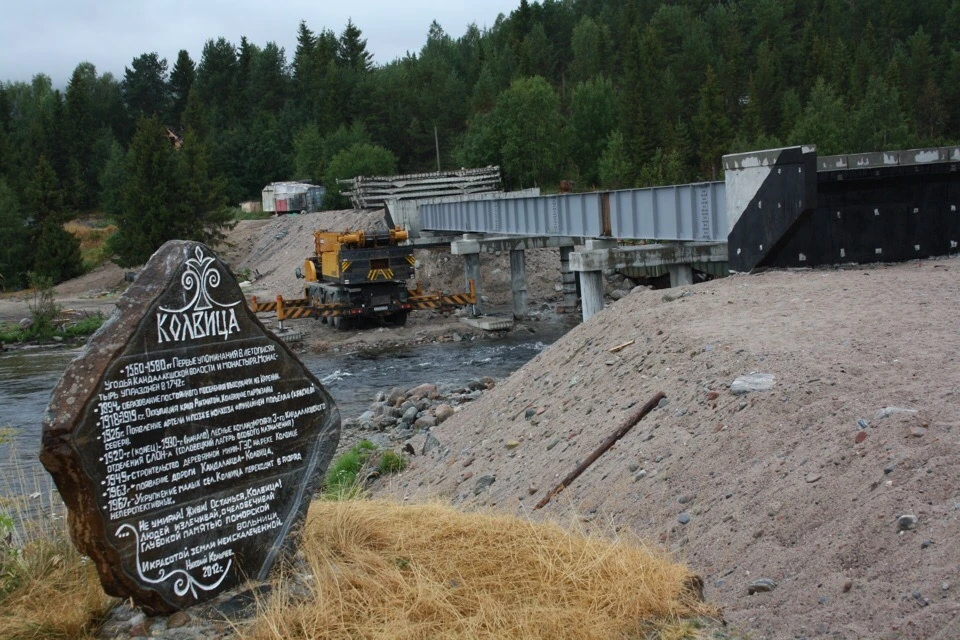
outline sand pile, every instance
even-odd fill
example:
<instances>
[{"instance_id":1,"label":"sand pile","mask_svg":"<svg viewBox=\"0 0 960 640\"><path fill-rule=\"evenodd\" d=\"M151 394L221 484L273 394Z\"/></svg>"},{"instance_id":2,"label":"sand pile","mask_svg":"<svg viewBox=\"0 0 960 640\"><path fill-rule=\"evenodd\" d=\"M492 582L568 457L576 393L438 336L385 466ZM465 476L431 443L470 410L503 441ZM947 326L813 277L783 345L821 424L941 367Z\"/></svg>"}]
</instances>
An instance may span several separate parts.
<instances>
[{"instance_id":1,"label":"sand pile","mask_svg":"<svg viewBox=\"0 0 960 640\"><path fill-rule=\"evenodd\" d=\"M371 211L343 210L339 211L326 211L302 215L285 215L263 220L242 221L228 234L226 246L218 250L223 258L228 261L235 273L249 276L255 287L253 294L273 298L279 294L289 298L303 295L303 281L296 279L294 272L314 251L313 232L321 229L339 231L350 229L368 229L386 226L383 210Z\"/></svg>"},{"instance_id":2,"label":"sand pile","mask_svg":"<svg viewBox=\"0 0 960 640\"><path fill-rule=\"evenodd\" d=\"M784 271L728 278L679 290L636 291L573 331L483 397L432 430L441 447L414 459L409 469L379 489L380 495L416 499L438 496L468 508L494 505L508 512L580 520L597 529L628 528L667 547L706 579L706 597L722 606L731 624L754 638L960 638L960 368L955 361L960 349L960 260L947 260L835 270ZM640 405L661 390L668 398L542 511L532 507ZM773 382L768 390L734 394L731 383L753 372L755 381Z\"/></svg>"}]
</instances>

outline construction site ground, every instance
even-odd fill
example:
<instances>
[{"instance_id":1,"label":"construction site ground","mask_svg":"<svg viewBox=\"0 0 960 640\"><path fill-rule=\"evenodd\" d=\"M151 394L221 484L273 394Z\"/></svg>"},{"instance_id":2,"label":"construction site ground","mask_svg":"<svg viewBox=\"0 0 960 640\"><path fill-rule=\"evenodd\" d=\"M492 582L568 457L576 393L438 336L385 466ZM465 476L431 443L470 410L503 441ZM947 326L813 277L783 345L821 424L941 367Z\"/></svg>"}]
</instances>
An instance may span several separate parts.
<instances>
[{"instance_id":1,"label":"construction site ground","mask_svg":"<svg viewBox=\"0 0 960 640\"><path fill-rule=\"evenodd\" d=\"M289 299L302 296L304 281L295 278L295 271L314 250L313 231L323 229L337 231L385 226L383 211L343 210L300 215L284 215L261 220L240 221L216 251L235 273L246 294L270 301L281 295ZM339 331L313 318L287 321L284 326L300 337L296 346L309 350L373 348L447 339L454 335L485 335L484 331L463 325L456 314L430 311L411 312L405 327L372 324L360 331ZM108 263L83 276L57 285L56 298L62 308L83 313L110 313L116 301L128 285L125 274L137 272ZM554 248L527 251L526 264L531 315L522 326L535 329L540 322L554 323L567 321L555 312L562 299L560 288L559 253ZM417 249L417 277L425 293L466 291L462 257L451 255L448 249ZM510 314L511 303L509 255L483 254L481 258L481 294L484 298L483 313ZM0 295L0 322L18 322L29 317L30 293L15 292ZM270 328L276 328L276 318L264 313L261 318Z\"/></svg>"},{"instance_id":2,"label":"construction site ground","mask_svg":"<svg viewBox=\"0 0 960 640\"><path fill-rule=\"evenodd\" d=\"M960 259L946 258L894 265L871 265L739 275L676 290L635 290L566 335L517 372L431 430L440 447L413 457L407 470L374 486L375 494L413 501L440 498L466 509L489 508L562 521L608 537L630 529L670 551L704 577L706 598L722 606L731 629L747 638L917 638L947 640L960 638L960 447ZM252 293L298 295L299 287L291 274L313 247L310 234L317 226L344 227L351 214L292 216L239 224L223 254L236 272L252 276ZM332 348L357 340L370 345L472 331L452 318L413 314L407 327L340 333L313 320L301 321L311 348ZM106 267L58 287L62 305L108 310L123 285L123 271ZM542 510L532 507L621 424L626 416L660 391L667 399ZM530 252L527 259L531 307L546 319L559 302L558 258L554 252ZM463 286L460 259L434 251L417 255L425 288L456 290ZM510 303L508 257L483 255L484 293L494 306ZM0 300L0 319L20 319L26 310L22 295L9 293ZM735 394L731 383L750 374L771 388Z\"/></svg>"}]
</instances>

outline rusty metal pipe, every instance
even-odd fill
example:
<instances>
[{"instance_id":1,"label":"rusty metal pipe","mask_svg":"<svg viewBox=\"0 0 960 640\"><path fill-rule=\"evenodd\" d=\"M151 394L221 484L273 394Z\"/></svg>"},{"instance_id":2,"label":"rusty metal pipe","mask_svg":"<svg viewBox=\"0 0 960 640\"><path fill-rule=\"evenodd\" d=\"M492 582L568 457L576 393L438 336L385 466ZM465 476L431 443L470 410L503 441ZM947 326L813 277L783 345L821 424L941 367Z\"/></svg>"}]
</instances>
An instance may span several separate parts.
<instances>
[{"instance_id":1,"label":"rusty metal pipe","mask_svg":"<svg viewBox=\"0 0 960 640\"><path fill-rule=\"evenodd\" d=\"M621 426L578 466L569 474L534 507L535 511L547 505L551 499L562 491L568 486L604 453L623 437L641 420L666 397L663 392L658 392L653 398L627 418Z\"/></svg>"}]
</instances>

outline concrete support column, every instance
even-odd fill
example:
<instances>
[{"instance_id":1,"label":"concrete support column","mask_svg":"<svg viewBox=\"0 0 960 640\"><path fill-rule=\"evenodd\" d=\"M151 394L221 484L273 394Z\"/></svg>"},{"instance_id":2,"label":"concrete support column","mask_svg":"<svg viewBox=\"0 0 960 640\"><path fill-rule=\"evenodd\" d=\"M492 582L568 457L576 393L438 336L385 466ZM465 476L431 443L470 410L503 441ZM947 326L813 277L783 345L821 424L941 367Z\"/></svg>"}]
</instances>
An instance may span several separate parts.
<instances>
[{"instance_id":1,"label":"concrete support column","mask_svg":"<svg viewBox=\"0 0 960 640\"><path fill-rule=\"evenodd\" d=\"M572 247L560 247L560 264L563 299L563 309L568 312L575 309L577 301L577 288L576 277L570 266L570 255L574 248Z\"/></svg>"},{"instance_id":2,"label":"concrete support column","mask_svg":"<svg viewBox=\"0 0 960 640\"><path fill-rule=\"evenodd\" d=\"M469 291L469 284L470 280L474 280L476 295L476 303L473 310L476 315L482 315L481 307L480 264L480 253L473 254L464 254L465 291Z\"/></svg>"},{"instance_id":3,"label":"concrete support column","mask_svg":"<svg viewBox=\"0 0 960 640\"><path fill-rule=\"evenodd\" d=\"M513 300L513 315L516 320L527 316L527 293L525 259L525 250L511 250L510 255L511 277L511 288Z\"/></svg>"},{"instance_id":4,"label":"concrete support column","mask_svg":"<svg viewBox=\"0 0 960 640\"><path fill-rule=\"evenodd\" d=\"M476 301L472 311L476 315L481 315L481 300L482 286L480 274L480 236L475 234L464 234L463 239L451 242L451 254L460 255L464 257L465 291L469 291L469 283L472 279L475 285Z\"/></svg>"},{"instance_id":5,"label":"concrete support column","mask_svg":"<svg viewBox=\"0 0 960 640\"><path fill-rule=\"evenodd\" d=\"M586 322L594 315L603 310L604 306L603 297L603 273L600 269L596 271L579 271L579 279L582 295L581 300L583 321Z\"/></svg>"},{"instance_id":6,"label":"concrete support column","mask_svg":"<svg viewBox=\"0 0 960 640\"><path fill-rule=\"evenodd\" d=\"M693 285L693 274L692 267L688 264L672 264L667 266L670 279L670 286L674 287Z\"/></svg>"},{"instance_id":7,"label":"concrete support column","mask_svg":"<svg viewBox=\"0 0 960 640\"><path fill-rule=\"evenodd\" d=\"M604 308L603 297L604 290L603 271L613 268L611 261L611 251L618 246L615 240L587 239L582 251L574 252L570 255L571 268L578 273L581 292L582 319L586 321Z\"/></svg>"}]
</instances>

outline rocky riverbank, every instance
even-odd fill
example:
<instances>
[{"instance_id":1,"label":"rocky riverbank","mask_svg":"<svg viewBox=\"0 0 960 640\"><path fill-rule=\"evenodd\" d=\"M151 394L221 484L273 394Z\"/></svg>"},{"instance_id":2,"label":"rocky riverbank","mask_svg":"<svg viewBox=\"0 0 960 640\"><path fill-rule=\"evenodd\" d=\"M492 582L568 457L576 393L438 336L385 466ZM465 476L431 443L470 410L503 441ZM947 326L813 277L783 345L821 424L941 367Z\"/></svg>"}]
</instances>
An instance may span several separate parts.
<instances>
[{"instance_id":1,"label":"rocky riverbank","mask_svg":"<svg viewBox=\"0 0 960 640\"><path fill-rule=\"evenodd\" d=\"M496 381L489 376L471 381L464 386L444 388L434 384L422 384L406 390L396 387L387 392L379 393L366 411L358 417L343 419L338 453L347 450L362 440L369 440L381 448L397 447L407 455L421 455L433 449L439 442L429 434L432 429L457 413L467 404L479 399L484 392L495 387Z\"/></svg>"}]
</instances>

